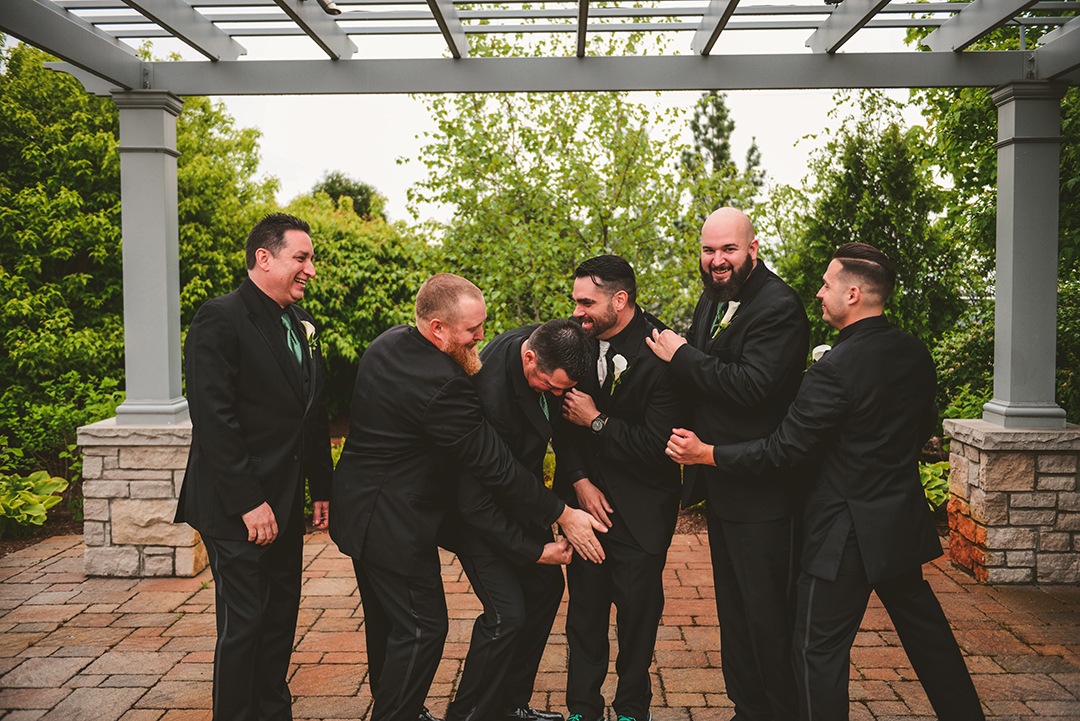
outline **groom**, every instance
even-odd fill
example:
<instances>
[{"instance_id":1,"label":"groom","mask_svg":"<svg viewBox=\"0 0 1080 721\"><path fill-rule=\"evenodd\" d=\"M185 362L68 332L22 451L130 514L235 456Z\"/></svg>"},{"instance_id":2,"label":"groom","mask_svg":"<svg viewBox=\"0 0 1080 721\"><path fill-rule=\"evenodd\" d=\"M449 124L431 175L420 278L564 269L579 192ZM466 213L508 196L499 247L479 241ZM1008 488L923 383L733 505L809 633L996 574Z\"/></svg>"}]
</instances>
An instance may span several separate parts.
<instances>
[{"instance_id":1,"label":"groom","mask_svg":"<svg viewBox=\"0 0 1080 721\"><path fill-rule=\"evenodd\" d=\"M576 388L564 394L563 415L566 420L555 429L556 483L567 502L583 509L609 529L600 539L607 557L602 565L580 557L567 567L569 601L566 626L569 654L566 696L570 721L595 721L604 717L605 702L601 690L609 665L608 630L611 604L617 606L618 683L613 703L614 713L623 720L647 721L652 694L649 671L664 603L663 571L677 516L680 481L679 468L665 457L665 443L671 429L682 423L681 405L667 366L649 351L644 340L663 325L636 306L637 289L634 271L627 261L613 254L588 259L575 270L573 295L576 305L574 315L591 338L591 370Z\"/></svg>"}]
</instances>

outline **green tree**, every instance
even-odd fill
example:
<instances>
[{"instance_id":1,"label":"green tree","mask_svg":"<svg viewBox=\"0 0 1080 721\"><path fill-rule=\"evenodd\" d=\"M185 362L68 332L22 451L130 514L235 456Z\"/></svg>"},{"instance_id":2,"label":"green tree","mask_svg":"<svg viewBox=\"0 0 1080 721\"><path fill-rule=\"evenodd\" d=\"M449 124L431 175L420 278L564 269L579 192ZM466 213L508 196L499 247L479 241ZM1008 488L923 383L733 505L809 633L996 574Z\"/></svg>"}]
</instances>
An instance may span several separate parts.
<instances>
[{"instance_id":1,"label":"green tree","mask_svg":"<svg viewBox=\"0 0 1080 721\"><path fill-rule=\"evenodd\" d=\"M943 209L944 195L933 179L922 128L902 129L896 104L877 92L857 95L855 117L844 121L811 161L812 176L805 189L791 189L775 194L762 214L766 216L765 226L781 240L767 250L778 271L800 295L811 318L820 318L820 302L814 297L821 284L821 276L836 248L849 241L866 242L884 251L897 265L898 285L886 306L886 314L897 326L922 338L929 346L955 322L966 306L963 296L968 292L971 280L962 261L964 254L933 221ZM821 322L811 323L813 344L826 342L836 334Z\"/></svg>"},{"instance_id":2,"label":"green tree","mask_svg":"<svg viewBox=\"0 0 1080 721\"><path fill-rule=\"evenodd\" d=\"M373 186L350 177L340 171L327 171L312 190L312 197L318 193L327 193L335 202L345 195L351 199L354 212L361 217L376 217L387 220L384 210L386 201L384 197L379 194Z\"/></svg>"},{"instance_id":3,"label":"green tree","mask_svg":"<svg viewBox=\"0 0 1080 721\"><path fill-rule=\"evenodd\" d=\"M348 195L335 201L323 192L312 196L299 196L285 210L304 219L310 224L316 255L316 276L306 292L302 305L318 322L318 338L326 364L328 396L331 417L338 417L347 412L356 376L356 364L372 340L389 327L413 321L415 295L422 279L416 265L419 244L404 223L389 224L381 218L361 217L354 212Z\"/></svg>"},{"instance_id":4,"label":"green tree","mask_svg":"<svg viewBox=\"0 0 1080 721\"><path fill-rule=\"evenodd\" d=\"M0 375L5 379L0 396L0 435L8 435L12 445L24 449L26 468L47 466L52 473L63 473L67 464L59 456L74 440L77 426L111 415L122 396L118 390L123 379L123 288L121 262L118 114L112 101L88 95L71 76L44 70L42 63L51 57L28 45L0 47L0 226ZM236 130L222 107L202 98L188 98L178 121L178 186L182 316L185 325L202 300L234 289L243 275L243 241L254 220L270 205L276 180L253 181L258 162L257 130Z\"/></svg>"},{"instance_id":5,"label":"green tree","mask_svg":"<svg viewBox=\"0 0 1080 721\"><path fill-rule=\"evenodd\" d=\"M990 276L994 272L996 244L997 122L997 110L992 101L990 90L984 87L912 90L912 101L920 106L929 131L928 142L936 162L951 185L946 205L949 232L970 248L985 275ZM1080 89L1070 87L1061 103L1062 132L1059 203L1059 277L1065 279L1080 273ZM1020 49L1020 28L1007 25L987 35L971 46L968 51ZM1031 49L1043 34L1057 26L1024 26L1024 46ZM913 28L908 35L909 44L921 40L930 30ZM1076 13L1039 11L1022 14L1028 18L1042 15L1068 16Z\"/></svg>"},{"instance_id":6,"label":"green tree","mask_svg":"<svg viewBox=\"0 0 1080 721\"><path fill-rule=\"evenodd\" d=\"M490 330L494 332L571 313L571 272L583 260L601 253L622 254L637 269L640 304L677 329L687 328L696 295L697 228L688 231L681 219L693 203L715 201L693 197L678 168L683 146L677 141L681 112L657 112L622 93L521 93L493 95L440 95L423 98L438 126L419 155L429 175L409 191L412 213L419 215L419 204L430 203L453 209L452 222L429 222L425 228L432 242L424 260L426 271L455 271L477 282L487 297ZM473 55L492 56L523 52L499 39L473 35Z\"/></svg>"},{"instance_id":7,"label":"green tree","mask_svg":"<svg viewBox=\"0 0 1080 721\"><path fill-rule=\"evenodd\" d=\"M764 174L761 168L761 154L754 137L747 151L744 171L740 171L731 156L730 138L736 126L726 105L726 95L717 91L708 91L701 96L695 106L689 126L692 134L692 147L683 149L680 156L680 167L690 183L691 191L711 201L703 204L712 206L710 210L729 205L750 208L752 197L764 184ZM704 221L703 217L694 220Z\"/></svg>"}]
</instances>

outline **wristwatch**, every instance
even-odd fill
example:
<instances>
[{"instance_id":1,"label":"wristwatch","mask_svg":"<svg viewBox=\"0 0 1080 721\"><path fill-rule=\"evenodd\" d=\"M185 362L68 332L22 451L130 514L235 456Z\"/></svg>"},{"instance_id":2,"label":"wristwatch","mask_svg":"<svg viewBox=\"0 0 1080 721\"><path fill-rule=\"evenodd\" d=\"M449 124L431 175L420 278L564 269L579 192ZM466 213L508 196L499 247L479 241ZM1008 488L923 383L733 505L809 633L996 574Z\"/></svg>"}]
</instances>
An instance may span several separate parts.
<instances>
[{"instance_id":1,"label":"wristwatch","mask_svg":"<svg viewBox=\"0 0 1080 721\"><path fill-rule=\"evenodd\" d=\"M590 428L594 434L599 434L603 430L608 419L608 414L601 413L591 421Z\"/></svg>"}]
</instances>

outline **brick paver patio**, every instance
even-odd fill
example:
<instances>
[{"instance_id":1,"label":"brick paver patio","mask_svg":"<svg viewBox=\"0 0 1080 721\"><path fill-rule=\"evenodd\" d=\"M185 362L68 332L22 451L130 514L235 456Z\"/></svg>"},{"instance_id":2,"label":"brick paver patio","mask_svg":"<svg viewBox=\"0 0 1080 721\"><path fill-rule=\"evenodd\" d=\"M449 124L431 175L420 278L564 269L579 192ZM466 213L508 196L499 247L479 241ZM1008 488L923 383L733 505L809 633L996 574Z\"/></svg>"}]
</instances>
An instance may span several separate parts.
<instances>
[{"instance_id":1,"label":"brick paver patio","mask_svg":"<svg viewBox=\"0 0 1080 721\"><path fill-rule=\"evenodd\" d=\"M7 721L63 720L140 721L209 721L214 624L212 579L208 570L193 579L102 579L83 576L81 536L52 538L0 560L0 715ZM989 717L1016 719L1080 719L1080 588L986 587L940 560L925 570L952 623ZM350 563L322 533L306 538L304 592L290 680L296 719L367 719L371 702L366 675L363 618ZM722 679L706 535L676 535L665 572L668 598L655 656L653 712L657 721L726 721L733 714ZM852 719L933 719L932 712L883 609L874 599L865 617L851 658ZM480 607L455 559L444 555L444 576L452 624L444 655L427 703L441 717L458 681L473 621ZM559 617L537 680L533 706L562 710L567 641Z\"/></svg>"}]
</instances>

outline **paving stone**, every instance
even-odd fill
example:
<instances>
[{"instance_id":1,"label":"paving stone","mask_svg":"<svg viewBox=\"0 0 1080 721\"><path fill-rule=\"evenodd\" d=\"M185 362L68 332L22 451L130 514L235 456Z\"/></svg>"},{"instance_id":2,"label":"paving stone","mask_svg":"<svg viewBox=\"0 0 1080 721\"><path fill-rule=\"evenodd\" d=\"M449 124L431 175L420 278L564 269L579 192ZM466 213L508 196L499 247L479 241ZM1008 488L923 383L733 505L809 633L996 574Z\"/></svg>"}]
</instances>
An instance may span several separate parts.
<instances>
[{"instance_id":1,"label":"paving stone","mask_svg":"<svg viewBox=\"0 0 1080 721\"><path fill-rule=\"evenodd\" d=\"M302 697L294 702L292 709L294 718L326 719L360 719L366 714L371 704L371 697L362 697L307 696ZM431 703L433 696L429 695L428 707L433 711L438 711L438 705Z\"/></svg>"},{"instance_id":2,"label":"paving stone","mask_svg":"<svg viewBox=\"0 0 1080 721\"><path fill-rule=\"evenodd\" d=\"M166 673L183 658L183 654L162 652L154 653L111 651L92 663L85 671L89 674L151 674L162 675Z\"/></svg>"},{"instance_id":3,"label":"paving stone","mask_svg":"<svg viewBox=\"0 0 1080 721\"><path fill-rule=\"evenodd\" d=\"M144 695L136 704L136 708L185 709L210 709L212 705L212 681L162 681L157 684Z\"/></svg>"},{"instance_id":4,"label":"paving stone","mask_svg":"<svg viewBox=\"0 0 1080 721\"><path fill-rule=\"evenodd\" d=\"M201 663L189 662L189 658L185 658L185 660L175 666L166 674L161 679L165 681L188 681L192 680L203 681L213 681L213 663Z\"/></svg>"},{"instance_id":5,"label":"paving stone","mask_svg":"<svg viewBox=\"0 0 1080 721\"><path fill-rule=\"evenodd\" d=\"M70 694L43 717L44 721L115 721L125 714L144 692L144 689L114 689L80 688L73 690Z\"/></svg>"},{"instance_id":6,"label":"paving stone","mask_svg":"<svg viewBox=\"0 0 1080 721\"><path fill-rule=\"evenodd\" d=\"M131 633L131 629L107 627L86 627L65 625L38 642L39 647L70 647L77 646L90 647L97 646L112 647L124 639Z\"/></svg>"},{"instance_id":7,"label":"paving stone","mask_svg":"<svg viewBox=\"0 0 1080 721\"><path fill-rule=\"evenodd\" d=\"M87 658L51 658L32 658L27 660L12 671L0 678L0 687L15 688L55 688L60 686L86 666L93 659Z\"/></svg>"},{"instance_id":8,"label":"paving stone","mask_svg":"<svg viewBox=\"0 0 1080 721\"><path fill-rule=\"evenodd\" d=\"M116 610L121 613L165 613L173 611L194 594L187 592L169 592L139 591Z\"/></svg>"},{"instance_id":9,"label":"paving stone","mask_svg":"<svg viewBox=\"0 0 1080 721\"><path fill-rule=\"evenodd\" d=\"M174 709L166 712L160 721L212 721L212 711L208 709L204 710L198 709Z\"/></svg>"},{"instance_id":10,"label":"paving stone","mask_svg":"<svg viewBox=\"0 0 1080 721\"><path fill-rule=\"evenodd\" d=\"M289 680L290 691L295 696L355 696L358 690L366 669L358 669L352 666L334 664L325 666L317 665L302 665Z\"/></svg>"},{"instance_id":11,"label":"paving stone","mask_svg":"<svg viewBox=\"0 0 1080 721\"><path fill-rule=\"evenodd\" d=\"M12 711L3 717L7 721L36 721L42 717L47 711L44 709L38 709L36 710L28 710Z\"/></svg>"},{"instance_id":12,"label":"paving stone","mask_svg":"<svg viewBox=\"0 0 1080 721\"><path fill-rule=\"evenodd\" d=\"M0 709L16 710L31 709L50 709L71 693L71 689L36 689L22 688L20 689L0 689Z\"/></svg>"},{"instance_id":13,"label":"paving stone","mask_svg":"<svg viewBox=\"0 0 1080 721\"><path fill-rule=\"evenodd\" d=\"M12 657L21 653L38 641L49 634L43 633L18 633L10 631L0 634L0 658Z\"/></svg>"},{"instance_id":14,"label":"paving stone","mask_svg":"<svg viewBox=\"0 0 1080 721\"><path fill-rule=\"evenodd\" d=\"M997 675L976 675L972 677L980 699L1018 699L1026 701L1030 699L1055 700L1073 700L1073 696L1060 685L1046 675L1032 674L1001 674Z\"/></svg>"},{"instance_id":15,"label":"paving stone","mask_svg":"<svg viewBox=\"0 0 1080 721\"><path fill-rule=\"evenodd\" d=\"M163 715L163 711L150 709L132 709L127 712L121 717L121 721L156 721Z\"/></svg>"}]
</instances>

